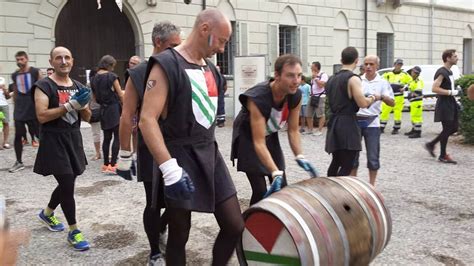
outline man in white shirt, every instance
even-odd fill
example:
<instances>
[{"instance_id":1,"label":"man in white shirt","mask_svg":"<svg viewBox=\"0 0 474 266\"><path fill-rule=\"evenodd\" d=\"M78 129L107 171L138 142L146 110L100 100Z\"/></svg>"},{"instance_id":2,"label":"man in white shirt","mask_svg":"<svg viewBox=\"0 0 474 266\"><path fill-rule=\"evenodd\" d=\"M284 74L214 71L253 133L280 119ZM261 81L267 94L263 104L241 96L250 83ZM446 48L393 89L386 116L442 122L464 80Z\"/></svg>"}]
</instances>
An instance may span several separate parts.
<instances>
[{"instance_id":1,"label":"man in white shirt","mask_svg":"<svg viewBox=\"0 0 474 266\"><path fill-rule=\"evenodd\" d=\"M4 78L0 76L0 112L2 112L4 116L3 120L0 123L3 123L3 142L0 142L1 146L0 145L0 150L4 148L10 148L10 146L8 142L9 132L9 116L10 118L9 109L9 104L6 100L10 98L10 93L7 86Z\"/></svg>"},{"instance_id":2,"label":"man in white shirt","mask_svg":"<svg viewBox=\"0 0 474 266\"><path fill-rule=\"evenodd\" d=\"M306 111L306 119L308 130L305 134L310 134L318 136L322 134L322 129L325 123L325 85L328 80L328 75L321 71L321 63L317 62L313 62L311 68L312 72L311 89L310 94L310 100L308 103ZM318 120L318 130L313 133L313 121L315 114ZM316 98L317 101L311 100L311 98Z\"/></svg>"},{"instance_id":3,"label":"man in white shirt","mask_svg":"<svg viewBox=\"0 0 474 266\"><path fill-rule=\"evenodd\" d=\"M377 73L380 61L379 57L375 55L367 55L364 60L365 74L361 76L364 94L369 95L380 95L381 100L375 102L367 108L361 108L357 114L358 122L361 129L361 134L365 142L367 157L367 166L369 170L370 183L375 186L377 172L380 167L379 157L380 151L380 124L379 115L381 111L381 107L382 101L389 106L394 106L394 94L390 84ZM359 163L359 155L357 155L351 175L356 176Z\"/></svg>"}]
</instances>

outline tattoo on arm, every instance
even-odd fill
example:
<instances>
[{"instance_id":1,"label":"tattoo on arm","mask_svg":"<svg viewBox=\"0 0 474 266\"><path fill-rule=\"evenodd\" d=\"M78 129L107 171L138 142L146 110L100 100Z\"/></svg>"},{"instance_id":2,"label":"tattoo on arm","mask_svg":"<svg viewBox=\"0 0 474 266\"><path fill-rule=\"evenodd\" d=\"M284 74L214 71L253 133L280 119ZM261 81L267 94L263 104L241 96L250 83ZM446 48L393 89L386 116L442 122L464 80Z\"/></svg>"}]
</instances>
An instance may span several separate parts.
<instances>
[{"instance_id":1,"label":"tattoo on arm","mask_svg":"<svg viewBox=\"0 0 474 266\"><path fill-rule=\"evenodd\" d=\"M149 90L153 88L156 84L156 81L154 80L151 80L147 81L146 89Z\"/></svg>"}]
</instances>

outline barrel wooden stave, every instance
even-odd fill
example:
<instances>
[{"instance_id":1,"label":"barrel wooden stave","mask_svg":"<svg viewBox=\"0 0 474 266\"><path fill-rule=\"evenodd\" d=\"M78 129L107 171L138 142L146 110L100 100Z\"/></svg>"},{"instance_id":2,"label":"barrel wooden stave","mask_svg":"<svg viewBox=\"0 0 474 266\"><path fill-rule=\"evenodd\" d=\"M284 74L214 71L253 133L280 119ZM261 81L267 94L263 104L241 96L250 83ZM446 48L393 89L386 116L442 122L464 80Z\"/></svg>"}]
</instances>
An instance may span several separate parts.
<instances>
[{"instance_id":1,"label":"barrel wooden stave","mask_svg":"<svg viewBox=\"0 0 474 266\"><path fill-rule=\"evenodd\" d=\"M244 220L257 211L269 212L282 222L292 238L300 256L301 265L368 265L383 249L387 244L391 235L391 217L380 194L369 185L362 181L349 177L339 177L335 178L325 178L309 179L287 187L254 205L244 212ZM243 253L244 247L240 244L237 249L238 258L242 265L247 265ZM344 261L344 254L350 258ZM313 244L309 244L310 239L313 239ZM318 199L325 201L323 205Z\"/></svg>"}]
</instances>

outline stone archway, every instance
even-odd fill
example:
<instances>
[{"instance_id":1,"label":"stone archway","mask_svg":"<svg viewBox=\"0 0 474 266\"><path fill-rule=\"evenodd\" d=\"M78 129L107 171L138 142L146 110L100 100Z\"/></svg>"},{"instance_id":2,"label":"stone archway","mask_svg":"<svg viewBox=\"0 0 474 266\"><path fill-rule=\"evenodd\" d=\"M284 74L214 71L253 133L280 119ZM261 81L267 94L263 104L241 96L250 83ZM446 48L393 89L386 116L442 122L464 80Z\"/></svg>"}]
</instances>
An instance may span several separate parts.
<instances>
[{"instance_id":1,"label":"stone archway","mask_svg":"<svg viewBox=\"0 0 474 266\"><path fill-rule=\"evenodd\" d=\"M70 49L75 59L75 66L71 74L72 77L82 82L86 83L85 69L91 69L96 66L99 59L104 55L109 54L115 57L117 61L115 71L123 81L123 75L127 66L128 58L136 53L136 46L134 30L128 17L123 13L119 9L113 0L102 0L102 8L98 10L96 1L68 0L61 10L56 20L54 33L56 46L64 46Z\"/></svg>"}]
</instances>

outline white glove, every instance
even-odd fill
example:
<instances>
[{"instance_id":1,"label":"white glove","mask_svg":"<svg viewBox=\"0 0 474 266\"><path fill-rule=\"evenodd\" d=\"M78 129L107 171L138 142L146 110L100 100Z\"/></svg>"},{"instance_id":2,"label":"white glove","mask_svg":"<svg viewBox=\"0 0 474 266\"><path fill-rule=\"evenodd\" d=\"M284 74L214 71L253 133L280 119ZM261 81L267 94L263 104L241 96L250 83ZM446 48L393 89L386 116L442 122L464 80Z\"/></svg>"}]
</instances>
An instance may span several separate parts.
<instances>
[{"instance_id":1,"label":"white glove","mask_svg":"<svg viewBox=\"0 0 474 266\"><path fill-rule=\"evenodd\" d=\"M70 101L64 104L64 107L68 110L66 111L70 112L74 110L80 110L84 107L86 106L81 106L78 101L74 100L70 100Z\"/></svg>"},{"instance_id":2,"label":"white glove","mask_svg":"<svg viewBox=\"0 0 474 266\"><path fill-rule=\"evenodd\" d=\"M449 95L453 96L457 96L459 93L459 91L457 90L450 90Z\"/></svg>"},{"instance_id":3,"label":"white glove","mask_svg":"<svg viewBox=\"0 0 474 266\"><path fill-rule=\"evenodd\" d=\"M161 164L159 167L163 175L165 186L169 186L179 181L182 177L183 169L178 165L176 159L172 158L167 161Z\"/></svg>"}]
</instances>

